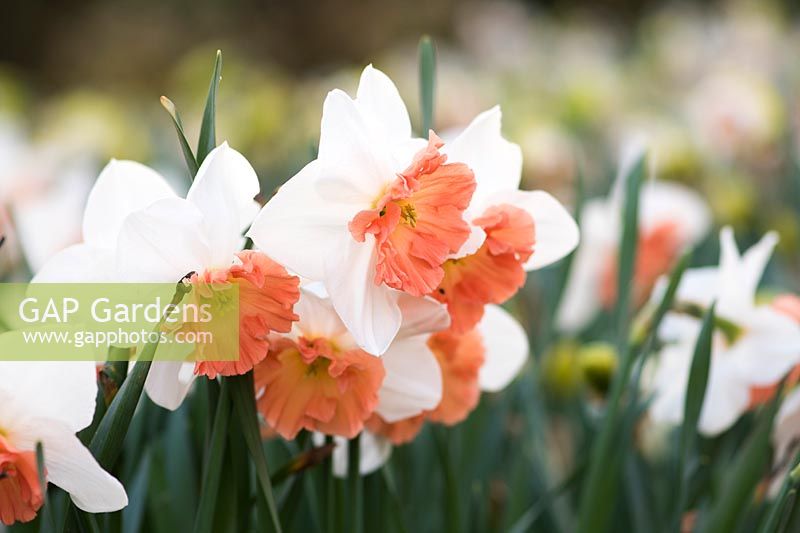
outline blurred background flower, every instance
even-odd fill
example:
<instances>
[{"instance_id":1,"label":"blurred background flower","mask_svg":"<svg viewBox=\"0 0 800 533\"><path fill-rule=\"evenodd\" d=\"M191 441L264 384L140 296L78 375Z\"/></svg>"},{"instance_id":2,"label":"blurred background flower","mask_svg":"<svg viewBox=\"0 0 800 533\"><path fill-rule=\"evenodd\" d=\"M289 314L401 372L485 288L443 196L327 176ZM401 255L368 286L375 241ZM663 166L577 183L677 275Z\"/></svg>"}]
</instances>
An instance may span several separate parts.
<instances>
[{"instance_id":1,"label":"blurred background flower","mask_svg":"<svg viewBox=\"0 0 800 533\"><path fill-rule=\"evenodd\" d=\"M611 0L604 2L553 0L406 0L332 0L280 2L41 0L4 5L5 26L0 35L0 238L0 281L26 281L54 253L81 240L81 218L89 189L109 158L137 160L158 170L181 193L190 183L170 119L158 103L162 93L180 110L189 140L197 138L215 49L224 51L223 77L217 105L217 139L229 141L251 161L261 181L262 200L316 156L320 108L327 92L336 86L354 94L361 68L372 62L395 81L419 130L417 41L422 33L434 36L438 53L435 128L444 137L465 127L473 117L499 103L503 110L503 135L523 150L523 188L547 190L572 209L610 198L621 148L637 141L648 145L651 173L663 184L698 193L710 210L712 227L696 233L692 266L718 264L717 229L730 224L743 250L773 229L780 239L762 285L800 294L800 168L798 164L800 113L800 8L791 0ZM532 362L502 397L486 394L462 431L464 476L482 480L492 471L492 483L471 486L476 513L505 516L507 526L528 507L526 490L539 491L565 477L586 453L621 357L612 344L616 334L608 309L600 309L566 337L551 332L561 265L535 274L510 307L531 336ZM424 461L399 447L393 454L408 507L430 503L419 486L430 482ZM645 418L636 429L637 444L644 457L660 461L673 441L664 424ZM568 512L556 519L549 515L538 521L571 526ZM687 209L676 207L669 212L678 221L687 219ZM422 433L420 446L431 446L430 434Z\"/></svg>"}]
</instances>

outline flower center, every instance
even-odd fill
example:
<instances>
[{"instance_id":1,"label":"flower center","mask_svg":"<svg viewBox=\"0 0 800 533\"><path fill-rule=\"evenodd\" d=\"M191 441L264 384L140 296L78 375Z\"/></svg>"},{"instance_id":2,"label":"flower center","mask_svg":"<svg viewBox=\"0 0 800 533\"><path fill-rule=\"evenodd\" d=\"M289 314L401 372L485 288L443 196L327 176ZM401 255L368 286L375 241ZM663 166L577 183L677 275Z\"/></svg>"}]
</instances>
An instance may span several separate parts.
<instances>
[{"instance_id":1,"label":"flower center","mask_svg":"<svg viewBox=\"0 0 800 533\"><path fill-rule=\"evenodd\" d=\"M463 163L446 163L446 156L438 151L444 143L432 133L427 147L418 153L409 167L397 176L390 186L374 203L373 208L361 211L348 223L348 228L356 242L364 242L368 233L374 237L377 251L377 260L374 281L416 296L422 296L434 290L444 275L442 265L450 254L455 253L469 236L469 227L463 219L462 214L469 204L475 188L474 174Z\"/></svg>"},{"instance_id":2,"label":"flower center","mask_svg":"<svg viewBox=\"0 0 800 533\"><path fill-rule=\"evenodd\" d=\"M43 503L43 491L38 478L38 472L35 451L20 451L11 446L4 433L0 437L0 522L6 525L11 525L17 522L27 522L35 518L37 512Z\"/></svg>"},{"instance_id":3,"label":"flower center","mask_svg":"<svg viewBox=\"0 0 800 533\"><path fill-rule=\"evenodd\" d=\"M360 349L342 350L330 339L320 337L310 338L302 336L296 339L280 338L272 343L267 357L255 367L255 383L259 410L268 424L286 439L293 439L302 428L350 438L361 432L365 421L377 406L379 389L386 373L379 358L368 354Z\"/></svg>"}]
</instances>

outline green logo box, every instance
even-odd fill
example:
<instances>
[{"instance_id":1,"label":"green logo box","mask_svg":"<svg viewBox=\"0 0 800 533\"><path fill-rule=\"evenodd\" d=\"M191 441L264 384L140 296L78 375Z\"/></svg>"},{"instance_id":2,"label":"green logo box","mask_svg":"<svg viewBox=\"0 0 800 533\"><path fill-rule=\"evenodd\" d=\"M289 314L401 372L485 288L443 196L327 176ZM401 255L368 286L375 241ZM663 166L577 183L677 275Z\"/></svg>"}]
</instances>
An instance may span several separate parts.
<instances>
[{"instance_id":1,"label":"green logo box","mask_svg":"<svg viewBox=\"0 0 800 533\"><path fill-rule=\"evenodd\" d=\"M239 286L234 283L211 284L207 283L79 283L39 284L3 283L0 287L0 361L48 361L141 359L151 352L153 361L234 361L239 359ZM149 344L158 346L155 351L143 349Z\"/></svg>"}]
</instances>

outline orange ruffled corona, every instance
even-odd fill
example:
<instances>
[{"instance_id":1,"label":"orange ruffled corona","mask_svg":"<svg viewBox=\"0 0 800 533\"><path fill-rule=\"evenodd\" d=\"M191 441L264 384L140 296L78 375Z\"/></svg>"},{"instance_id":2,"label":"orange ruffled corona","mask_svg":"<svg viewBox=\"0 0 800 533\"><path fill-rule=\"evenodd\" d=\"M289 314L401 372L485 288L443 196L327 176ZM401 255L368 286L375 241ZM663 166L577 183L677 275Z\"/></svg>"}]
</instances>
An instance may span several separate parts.
<instances>
[{"instance_id":1,"label":"orange ruffled corona","mask_svg":"<svg viewBox=\"0 0 800 533\"><path fill-rule=\"evenodd\" d=\"M269 356L255 367L255 384L258 409L268 424L284 438L291 440L303 429L351 438L355 436L363 429L365 421L377 406L379 389L385 376L385 371L379 358L358 349L342 350L325 338L309 339L301 337L295 341L287 338L277 339L270 348Z\"/></svg>"},{"instance_id":2,"label":"orange ruffled corona","mask_svg":"<svg viewBox=\"0 0 800 533\"><path fill-rule=\"evenodd\" d=\"M510 298L524 285L526 277L524 265L534 252L535 240L535 224L530 214L520 208L506 204L500 204L487 209L484 214L472 222L484 230L487 238L477 252L462 258L448 260L445 264L445 277L432 296L447 306L451 319L451 329L458 333L464 333L474 328L483 316L484 308L488 303L501 304Z\"/></svg>"},{"instance_id":3,"label":"orange ruffled corona","mask_svg":"<svg viewBox=\"0 0 800 533\"><path fill-rule=\"evenodd\" d=\"M633 287L633 298L636 305L640 306L645 302L658 278L669 271L680 253L681 241L677 224L673 222L663 222L646 233L640 233L634 270ZM616 255L612 255L608 259L601 275L600 300L605 309L611 309L615 304L618 292L617 285L618 268Z\"/></svg>"},{"instance_id":4,"label":"orange ruffled corona","mask_svg":"<svg viewBox=\"0 0 800 533\"><path fill-rule=\"evenodd\" d=\"M200 297L209 297L216 306L225 303L213 298L212 285L238 284L239 304L239 320L238 359L232 361L229 354L216 354L203 352L198 354L195 373L213 379L218 375L243 375L266 357L269 349L268 335L272 332L287 333L291 330L292 324L300 318L293 312L293 307L300 297L298 277L289 275L286 269L263 254L251 251L244 251L237 254L239 262L226 269L213 270L193 275L190 280ZM215 342L211 345L198 345L199 350L212 346L218 349L224 349L224 331L213 331Z\"/></svg>"},{"instance_id":5,"label":"orange ruffled corona","mask_svg":"<svg viewBox=\"0 0 800 533\"><path fill-rule=\"evenodd\" d=\"M359 212L347 226L356 242L364 242L367 234L375 236L378 257L374 282L417 296L428 294L436 288L444 276L442 265L450 254L455 253L469 237L469 227L462 217L471 200L476 184L472 171L463 163L445 163L447 157L438 151L444 143L431 131L428 146L417 154L411 166L398 176L383 196L375 202L375 208Z\"/></svg>"},{"instance_id":6,"label":"orange ruffled corona","mask_svg":"<svg viewBox=\"0 0 800 533\"><path fill-rule=\"evenodd\" d=\"M0 434L0 522L8 526L18 522L27 522L33 520L43 503L43 491L39 482L35 451L19 451L12 446L2 434Z\"/></svg>"},{"instance_id":7,"label":"orange ruffled corona","mask_svg":"<svg viewBox=\"0 0 800 533\"><path fill-rule=\"evenodd\" d=\"M396 422L392 423L387 422L377 414L373 414L366 422L366 427L372 432L387 438L393 445L401 445L412 441L421 430L426 419L425 413L416 416L400 420Z\"/></svg>"},{"instance_id":8,"label":"orange ruffled corona","mask_svg":"<svg viewBox=\"0 0 800 533\"><path fill-rule=\"evenodd\" d=\"M373 415L367 423L368 429L387 438L395 445L412 441L421 429L426 419L448 425L454 425L464 420L478 404L480 397L479 372L485 360L485 351L481 335L476 329L460 336L449 330L432 335L428 341L428 345L436 357L442 372L442 399L435 409L410 418L391 423L387 422L377 415Z\"/></svg>"}]
</instances>

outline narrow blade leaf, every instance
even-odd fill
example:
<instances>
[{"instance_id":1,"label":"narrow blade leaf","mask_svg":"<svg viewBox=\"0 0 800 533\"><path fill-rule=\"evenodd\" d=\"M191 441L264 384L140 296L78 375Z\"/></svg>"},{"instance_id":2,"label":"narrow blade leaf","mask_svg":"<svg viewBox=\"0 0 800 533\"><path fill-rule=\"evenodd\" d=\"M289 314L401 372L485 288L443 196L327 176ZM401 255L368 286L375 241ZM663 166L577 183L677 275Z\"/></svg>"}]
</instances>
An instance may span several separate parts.
<instances>
[{"instance_id":1,"label":"narrow blade leaf","mask_svg":"<svg viewBox=\"0 0 800 533\"><path fill-rule=\"evenodd\" d=\"M171 117L177 134L182 153L184 157L191 180L193 180L197 172L198 168L197 160L186 137L181 119L176 107L172 101L165 96L161 96L160 101L161 104Z\"/></svg>"},{"instance_id":2,"label":"narrow blade leaf","mask_svg":"<svg viewBox=\"0 0 800 533\"><path fill-rule=\"evenodd\" d=\"M622 394L629 381L635 356L635 348L629 344L630 316L630 281L633 277L638 236L639 193L646 167L646 159L643 153L624 178L625 201L622 221L623 231L619 255L618 288L618 298L616 311L619 351L622 357L620 367L613 380L605 421L592 449L590 466L586 483L581 498L578 531L585 532L604 531L615 502L622 461L618 456L621 452L618 442L623 437L620 433L620 421L624 408L621 404Z\"/></svg>"},{"instance_id":3,"label":"narrow blade leaf","mask_svg":"<svg viewBox=\"0 0 800 533\"><path fill-rule=\"evenodd\" d=\"M422 128L421 135L427 138L429 131L433 128L436 68L436 60L435 47L432 40L429 36L425 36L420 40L419 49L420 100L421 106Z\"/></svg>"},{"instance_id":4,"label":"narrow blade leaf","mask_svg":"<svg viewBox=\"0 0 800 533\"><path fill-rule=\"evenodd\" d=\"M252 371L244 375L228 377L226 381L230 384L234 404L243 431L246 443L255 466L261 494L266 500L271 519L271 529L279 533L282 530L267 463L261 441L255 402L255 394Z\"/></svg>"},{"instance_id":5,"label":"narrow blade leaf","mask_svg":"<svg viewBox=\"0 0 800 533\"><path fill-rule=\"evenodd\" d=\"M194 525L194 533L210 533L213 527L216 502L218 497L221 473L224 456L231 410L230 399L227 382L223 380L217 405L208 453L206 458L200 499Z\"/></svg>"},{"instance_id":6,"label":"narrow blade leaf","mask_svg":"<svg viewBox=\"0 0 800 533\"><path fill-rule=\"evenodd\" d=\"M679 452L676 475L677 491L675 515L673 521L678 531L686 503L687 485L688 481L685 477L685 466L688 462L690 453L697 436L697 428L705 398L711 361L712 342L715 322L715 303L707 311L703 319L701 330L696 343L692 360L684 405L684 416L681 430Z\"/></svg>"},{"instance_id":7,"label":"narrow blade leaf","mask_svg":"<svg viewBox=\"0 0 800 533\"><path fill-rule=\"evenodd\" d=\"M216 119L216 98L221 78L222 60L221 51L217 50L215 62L204 112L198 143L196 160L199 167L205 159L208 154L215 148L216 144L215 119Z\"/></svg>"}]
</instances>

